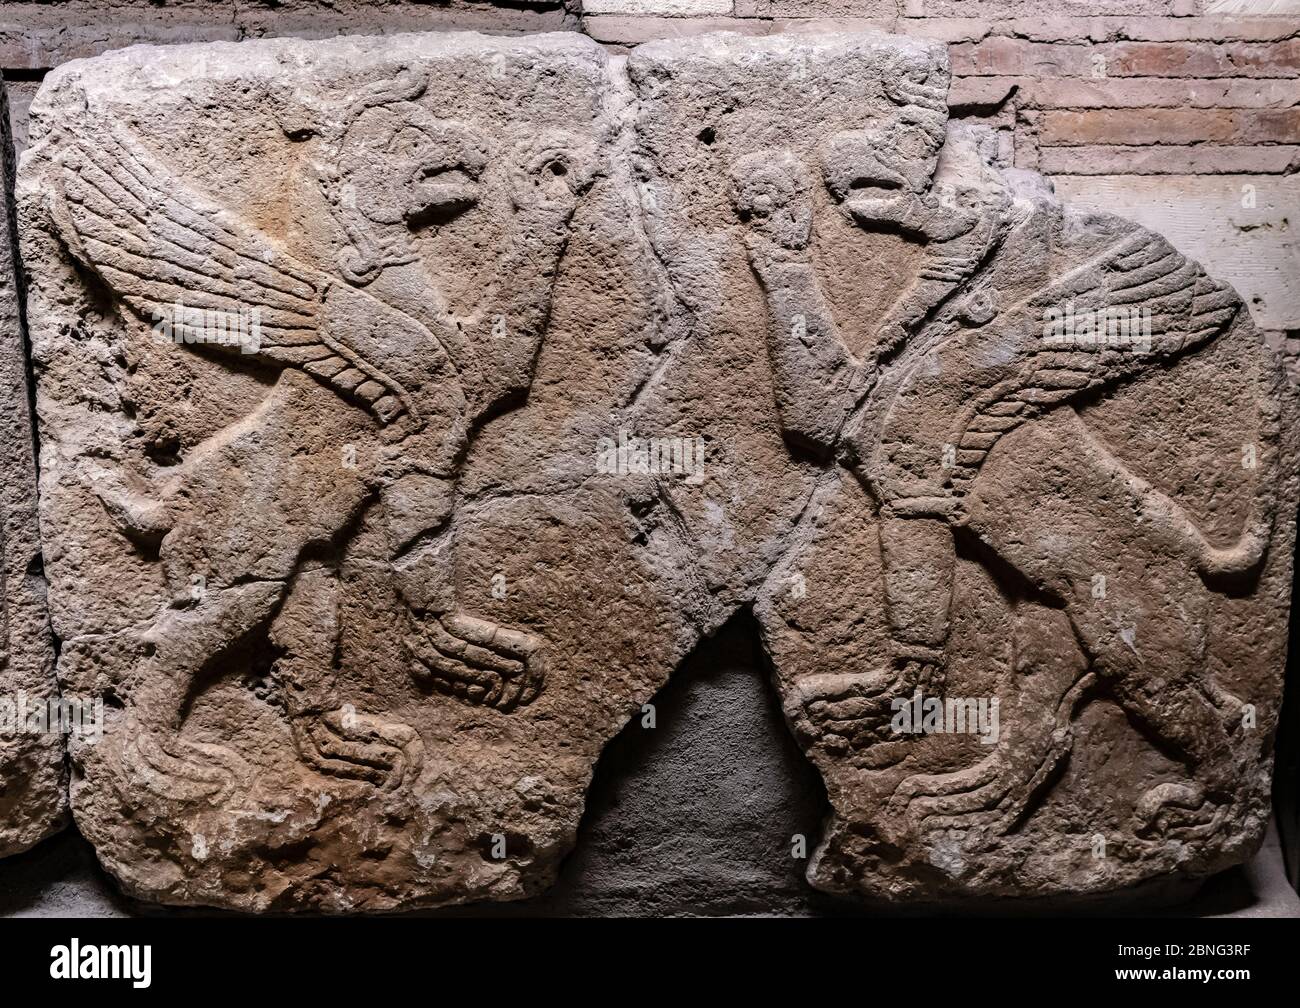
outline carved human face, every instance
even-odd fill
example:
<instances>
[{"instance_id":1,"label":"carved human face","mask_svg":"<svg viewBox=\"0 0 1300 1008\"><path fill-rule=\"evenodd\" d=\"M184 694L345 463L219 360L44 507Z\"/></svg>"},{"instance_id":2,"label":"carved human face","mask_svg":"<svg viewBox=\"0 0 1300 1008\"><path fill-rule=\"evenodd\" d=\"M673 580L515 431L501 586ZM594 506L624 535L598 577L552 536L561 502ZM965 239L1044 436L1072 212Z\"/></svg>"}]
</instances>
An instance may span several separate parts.
<instances>
[{"instance_id":1,"label":"carved human face","mask_svg":"<svg viewBox=\"0 0 1300 1008\"><path fill-rule=\"evenodd\" d=\"M413 229L445 219L478 203L481 182L488 160L487 143L478 131L461 122L435 119L417 105L405 103L369 110L349 129L342 167L353 194L356 209L368 219L379 224L405 223Z\"/></svg>"},{"instance_id":2,"label":"carved human face","mask_svg":"<svg viewBox=\"0 0 1300 1008\"><path fill-rule=\"evenodd\" d=\"M798 160L787 151L760 151L740 157L731 167L732 199L740 219L778 244L788 248L803 248L809 240L813 212L807 174Z\"/></svg>"},{"instance_id":3,"label":"carved human face","mask_svg":"<svg viewBox=\"0 0 1300 1008\"><path fill-rule=\"evenodd\" d=\"M894 119L877 127L834 134L822 147L821 154L823 177L831 195L859 220L892 219L891 207L928 190L933 180L939 146L932 134L920 125Z\"/></svg>"},{"instance_id":4,"label":"carved human face","mask_svg":"<svg viewBox=\"0 0 1300 1008\"><path fill-rule=\"evenodd\" d=\"M869 128L839 132L821 144L820 157L824 181L832 195L858 223L898 222L905 217L906 207L931 189L946 136L946 84L934 79L934 65L919 53L900 55L882 71L881 86L885 96L898 107L891 115Z\"/></svg>"}]
</instances>

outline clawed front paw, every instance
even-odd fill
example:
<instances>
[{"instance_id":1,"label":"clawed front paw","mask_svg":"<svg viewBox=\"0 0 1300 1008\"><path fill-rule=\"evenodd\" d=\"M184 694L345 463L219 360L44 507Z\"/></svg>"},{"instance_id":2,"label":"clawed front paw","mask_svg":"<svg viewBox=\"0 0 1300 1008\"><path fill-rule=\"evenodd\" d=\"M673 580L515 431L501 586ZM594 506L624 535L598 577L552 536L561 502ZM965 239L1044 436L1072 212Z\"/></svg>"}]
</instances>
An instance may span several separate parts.
<instances>
[{"instance_id":1,"label":"clawed front paw","mask_svg":"<svg viewBox=\"0 0 1300 1008\"><path fill-rule=\"evenodd\" d=\"M811 675L800 682L798 689L800 703L795 715L797 726L823 750L846 758L854 765L877 770L900 762L908 752L908 744L919 729L910 706L919 697L930 696L941 688L943 673L940 661L901 652L895 655L887 669L865 673Z\"/></svg>"},{"instance_id":2,"label":"clawed front paw","mask_svg":"<svg viewBox=\"0 0 1300 1008\"><path fill-rule=\"evenodd\" d=\"M456 614L446 614L421 621L418 632L406 638L413 660L413 671L417 678L428 682L440 691L470 702L508 712L532 702L541 691L545 676L542 638L483 620Z\"/></svg>"},{"instance_id":3,"label":"clawed front paw","mask_svg":"<svg viewBox=\"0 0 1300 1008\"><path fill-rule=\"evenodd\" d=\"M895 764L906 755L908 736L894 731L895 698L910 695L897 691L905 684L893 670L887 673L849 674L828 674L808 677L799 684L800 706L796 712L797 727L822 749L833 755L847 757L853 764L877 770Z\"/></svg>"}]
</instances>

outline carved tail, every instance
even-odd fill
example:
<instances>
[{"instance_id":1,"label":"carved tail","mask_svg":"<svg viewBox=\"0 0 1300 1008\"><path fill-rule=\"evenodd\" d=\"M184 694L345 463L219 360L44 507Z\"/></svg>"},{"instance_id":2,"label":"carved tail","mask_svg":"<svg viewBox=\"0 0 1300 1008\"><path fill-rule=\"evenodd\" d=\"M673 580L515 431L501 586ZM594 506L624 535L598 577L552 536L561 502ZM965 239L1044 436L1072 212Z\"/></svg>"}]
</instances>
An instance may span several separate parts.
<instances>
[{"instance_id":1,"label":"carved tail","mask_svg":"<svg viewBox=\"0 0 1300 1008\"><path fill-rule=\"evenodd\" d=\"M1256 393L1260 420L1253 467L1257 472L1250 509L1243 532L1234 545L1221 547L1211 543L1194 519L1182 506L1115 460L1111 464L1141 500L1144 519L1171 539L1183 546L1193 567L1203 576L1222 577L1244 574L1254 569L1262 560L1272 536L1277 507L1278 447L1281 423L1280 398L1276 387L1280 379L1280 369L1274 361L1262 376ZM1093 440L1093 434L1081 423L1080 430L1084 437ZM1098 457L1114 458L1098 444Z\"/></svg>"},{"instance_id":2,"label":"carved tail","mask_svg":"<svg viewBox=\"0 0 1300 1008\"><path fill-rule=\"evenodd\" d=\"M1257 472L1251 506L1245 530L1237 543L1229 547L1214 547L1190 519L1186 519L1186 531L1197 570L1205 576L1224 576L1240 574L1253 569L1261 562L1272 536L1277 508L1278 447L1282 423L1281 398L1278 387L1281 380L1281 367L1276 361L1264 362L1257 390L1259 425L1254 462Z\"/></svg>"}]
</instances>

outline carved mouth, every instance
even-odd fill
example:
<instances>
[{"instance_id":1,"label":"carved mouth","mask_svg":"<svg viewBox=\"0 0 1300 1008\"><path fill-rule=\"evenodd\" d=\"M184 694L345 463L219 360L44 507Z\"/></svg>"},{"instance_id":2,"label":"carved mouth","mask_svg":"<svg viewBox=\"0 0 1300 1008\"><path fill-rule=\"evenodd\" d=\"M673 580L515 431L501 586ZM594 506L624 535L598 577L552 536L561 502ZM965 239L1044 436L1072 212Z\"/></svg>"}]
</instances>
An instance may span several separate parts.
<instances>
[{"instance_id":1,"label":"carved mouth","mask_svg":"<svg viewBox=\"0 0 1300 1008\"><path fill-rule=\"evenodd\" d=\"M853 216L862 221L892 220L901 204L906 200L905 181L902 176L882 168L872 172L857 174L850 179L844 199L844 206Z\"/></svg>"},{"instance_id":2,"label":"carved mouth","mask_svg":"<svg viewBox=\"0 0 1300 1008\"><path fill-rule=\"evenodd\" d=\"M831 188L841 200L845 209L855 217L863 222L890 218L895 208L906 196L906 179L898 172L868 151L859 151L853 158L846 158L838 175L830 180Z\"/></svg>"},{"instance_id":3,"label":"carved mouth","mask_svg":"<svg viewBox=\"0 0 1300 1008\"><path fill-rule=\"evenodd\" d=\"M417 171L411 183L412 197L406 216L412 226L433 223L440 219L460 212L478 202L478 184L476 178L461 166L433 167L426 166Z\"/></svg>"},{"instance_id":4,"label":"carved mouth","mask_svg":"<svg viewBox=\"0 0 1300 1008\"><path fill-rule=\"evenodd\" d=\"M874 173L856 175L850 179L848 189L850 193L860 193L866 191L895 191L903 189L904 181L901 176L891 172L878 171Z\"/></svg>"}]
</instances>

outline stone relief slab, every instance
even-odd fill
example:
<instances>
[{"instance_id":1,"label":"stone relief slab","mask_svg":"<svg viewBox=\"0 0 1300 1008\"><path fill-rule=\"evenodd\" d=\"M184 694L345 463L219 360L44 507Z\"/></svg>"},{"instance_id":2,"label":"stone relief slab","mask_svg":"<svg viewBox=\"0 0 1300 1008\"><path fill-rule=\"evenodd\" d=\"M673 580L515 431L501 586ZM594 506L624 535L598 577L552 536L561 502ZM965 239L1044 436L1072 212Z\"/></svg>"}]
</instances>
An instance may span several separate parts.
<instances>
[{"instance_id":1,"label":"stone relief slab","mask_svg":"<svg viewBox=\"0 0 1300 1008\"><path fill-rule=\"evenodd\" d=\"M649 43L630 60L652 179L665 190L692 190L663 214L667 260L679 252L686 292L714 283L712 327L766 330L773 400L791 457L812 460L819 470L778 563L757 593L757 610L790 722L826 781L834 815L808 876L824 890L883 901L1093 893L1222 869L1259 844L1268 816L1269 767L1284 663L1295 495L1293 442L1283 440L1279 371L1234 292L1153 233L1119 218L1063 208L1038 177L996 166L976 134L947 124L943 56L893 41L775 39ZM689 123L708 123L699 145L688 143Z\"/></svg>"},{"instance_id":2,"label":"stone relief slab","mask_svg":"<svg viewBox=\"0 0 1300 1008\"><path fill-rule=\"evenodd\" d=\"M263 909L368 910L526 895L546 882L571 843L599 748L664 681L695 640L677 615L675 568L643 561L623 479L591 479L597 442L618 434L617 412L650 370L656 292L628 199L618 110L625 99L599 46L577 35L509 41L464 35L129 50L57 71L34 110L38 139L26 163L24 242L35 268L31 301L44 436L45 528L64 683L108 700L109 726L101 743L74 747L72 801L78 824L128 891L149 899Z\"/></svg>"},{"instance_id":3,"label":"stone relief slab","mask_svg":"<svg viewBox=\"0 0 1300 1008\"><path fill-rule=\"evenodd\" d=\"M1233 293L1152 233L1116 218L1064 209L1040 179L996 165L978 135L947 124L944 49L880 34L702 39L646 44L624 61L577 35L504 39L452 34L135 49L63 66L41 88L19 190L41 442L41 515L62 689L105 702L103 738L71 740L72 814L112 874L140 898L252 910L372 911L526 896L548 884L573 841L592 768L604 744L644 707L700 638L753 605L791 729L826 782L834 816L808 870L813 886L854 898L900 900L1099 893L1212 872L1245 858L1261 838L1283 664L1296 486L1275 368Z\"/></svg>"},{"instance_id":4,"label":"stone relief slab","mask_svg":"<svg viewBox=\"0 0 1300 1008\"><path fill-rule=\"evenodd\" d=\"M53 641L49 630L38 528L35 458L25 346L21 323L22 296L11 236L13 215L9 200L14 174L7 131L0 125L0 306L0 457L3 468L3 494L0 515L0 856L27 849L62 826L68 818L64 774L63 712L55 679ZM0 124L8 121L5 85L0 81Z\"/></svg>"}]
</instances>

